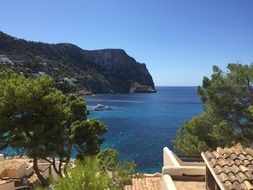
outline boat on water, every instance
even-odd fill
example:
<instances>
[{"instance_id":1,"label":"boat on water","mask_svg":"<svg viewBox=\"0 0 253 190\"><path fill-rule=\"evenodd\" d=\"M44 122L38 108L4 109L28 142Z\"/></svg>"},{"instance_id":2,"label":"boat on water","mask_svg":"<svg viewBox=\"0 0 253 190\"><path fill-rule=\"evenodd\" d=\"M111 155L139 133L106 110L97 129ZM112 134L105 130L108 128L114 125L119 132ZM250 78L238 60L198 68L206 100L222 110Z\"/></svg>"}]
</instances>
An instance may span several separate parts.
<instances>
[{"instance_id":1,"label":"boat on water","mask_svg":"<svg viewBox=\"0 0 253 190\"><path fill-rule=\"evenodd\" d=\"M101 104L97 104L97 105L91 108L91 111L100 111L111 110L111 108L112 107Z\"/></svg>"}]
</instances>

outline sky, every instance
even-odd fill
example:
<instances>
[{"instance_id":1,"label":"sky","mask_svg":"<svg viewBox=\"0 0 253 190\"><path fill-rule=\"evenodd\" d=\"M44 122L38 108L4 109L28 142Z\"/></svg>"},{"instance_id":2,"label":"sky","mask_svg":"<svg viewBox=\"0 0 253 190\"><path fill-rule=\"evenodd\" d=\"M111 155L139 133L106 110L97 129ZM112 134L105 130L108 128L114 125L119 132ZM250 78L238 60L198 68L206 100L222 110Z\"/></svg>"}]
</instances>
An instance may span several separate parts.
<instances>
[{"instance_id":1,"label":"sky","mask_svg":"<svg viewBox=\"0 0 253 190\"><path fill-rule=\"evenodd\" d=\"M217 65L225 70L228 63L239 62L250 65L253 61L253 0L35 0L1 0L0 23L0 31L19 38L23 38L29 40L56 43L62 42L71 43L88 50L110 48L119 48L123 49L131 56L135 58L138 62L145 63L153 78L156 86L190 86L201 85L203 76L210 76L212 72L212 66Z\"/></svg>"}]
</instances>

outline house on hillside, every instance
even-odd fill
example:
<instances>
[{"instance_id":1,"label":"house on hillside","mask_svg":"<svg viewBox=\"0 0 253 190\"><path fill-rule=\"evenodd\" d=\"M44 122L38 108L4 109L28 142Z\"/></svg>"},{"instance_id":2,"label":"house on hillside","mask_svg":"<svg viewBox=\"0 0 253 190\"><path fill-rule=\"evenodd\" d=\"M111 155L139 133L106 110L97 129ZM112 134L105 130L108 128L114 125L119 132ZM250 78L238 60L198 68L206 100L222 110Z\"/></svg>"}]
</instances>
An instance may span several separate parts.
<instances>
[{"instance_id":1,"label":"house on hillside","mask_svg":"<svg viewBox=\"0 0 253 190\"><path fill-rule=\"evenodd\" d=\"M5 55L0 55L0 64L2 65L6 65L15 66L15 64L9 59L10 58Z\"/></svg>"},{"instance_id":2,"label":"house on hillside","mask_svg":"<svg viewBox=\"0 0 253 190\"><path fill-rule=\"evenodd\" d=\"M23 157L10 157L4 158L3 154L0 154L0 190L6 190L29 189L36 183L38 183L38 178L33 169L33 160L25 156ZM55 177L55 173L52 167L49 163L42 160L39 160L38 165L38 167L42 175L45 179L49 177L51 174L54 178Z\"/></svg>"}]
</instances>

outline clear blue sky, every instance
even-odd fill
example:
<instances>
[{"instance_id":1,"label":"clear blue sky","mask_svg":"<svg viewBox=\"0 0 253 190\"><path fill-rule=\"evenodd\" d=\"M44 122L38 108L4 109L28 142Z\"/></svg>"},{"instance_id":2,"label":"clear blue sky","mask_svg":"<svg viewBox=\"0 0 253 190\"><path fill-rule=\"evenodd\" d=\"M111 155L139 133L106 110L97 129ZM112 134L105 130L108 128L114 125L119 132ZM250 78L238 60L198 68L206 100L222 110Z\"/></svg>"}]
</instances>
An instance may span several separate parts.
<instances>
[{"instance_id":1,"label":"clear blue sky","mask_svg":"<svg viewBox=\"0 0 253 190\"><path fill-rule=\"evenodd\" d=\"M134 57L137 61L146 63L149 70L152 75L156 85L185 85L185 86L201 84L203 76L210 76L212 65L217 65L224 69L227 63L239 61L246 64L253 63L253 0L6 0L1 1L0 22L0 30L16 37L30 40L47 42L51 43L64 42L74 43L84 49L120 48L125 49L128 54Z\"/></svg>"}]
</instances>

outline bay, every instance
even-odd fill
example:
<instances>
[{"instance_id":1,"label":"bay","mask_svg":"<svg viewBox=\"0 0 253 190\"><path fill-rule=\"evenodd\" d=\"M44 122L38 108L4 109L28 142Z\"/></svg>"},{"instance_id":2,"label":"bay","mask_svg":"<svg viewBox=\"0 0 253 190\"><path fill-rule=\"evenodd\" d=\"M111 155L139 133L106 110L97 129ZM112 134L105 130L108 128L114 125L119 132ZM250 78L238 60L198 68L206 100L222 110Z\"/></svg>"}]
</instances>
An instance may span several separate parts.
<instances>
[{"instance_id":1,"label":"bay","mask_svg":"<svg viewBox=\"0 0 253 190\"><path fill-rule=\"evenodd\" d=\"M177 129L186 121L203 112L202 102L196 92L196 87L156 87L158 93L142 93L120 94L100 94L93 96L88 96L84 97L89 108L93 107L99 103L105 105L111 106L112 110L102 111L91 111L89 117L90 118L98 118L106 124L108 128L108 132L104 135L105 141L102 147L111 147L117 149L120 154L120 159L134 160L137 164L137 170L140 172L160 172L162 165L162 150L165 145L174 151L172 141L176 134Z\"/></svg>"},{"instance_id":2,"label":"bay","mask_svg":"<svg viewBox=\"0 0 253 190\"><path fill-rule=\"evenodd\" d=\"M158 93L137 93L99 94L92 96L88 96L84 97L88 108L91 108L99 103L104 105L111 106L112 110L102 111L91 111L88 118L97 118L104 122L108 128L108 132L104 135L105 141L102 146L102 148L110 147L117 149L120 154L120 160L133 160L137 163L137 172L147 172L145 173L161 172L162 164L162 149L166 146L173 150L174 150L171 140L172 141L175 137L177 129L186 121L203 112L202 102L196 92L196 87L156 87ZM19 150L18 152L9 147L0 152L7 156L20 155L24 155L26 151L23 149Z\"/></svg>"}]
</instances>

